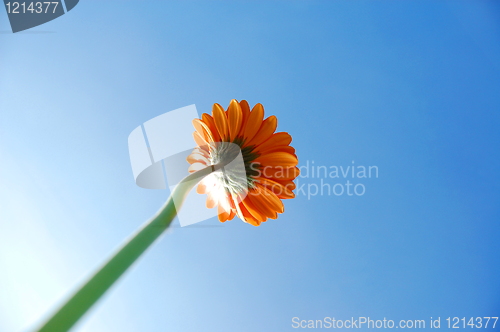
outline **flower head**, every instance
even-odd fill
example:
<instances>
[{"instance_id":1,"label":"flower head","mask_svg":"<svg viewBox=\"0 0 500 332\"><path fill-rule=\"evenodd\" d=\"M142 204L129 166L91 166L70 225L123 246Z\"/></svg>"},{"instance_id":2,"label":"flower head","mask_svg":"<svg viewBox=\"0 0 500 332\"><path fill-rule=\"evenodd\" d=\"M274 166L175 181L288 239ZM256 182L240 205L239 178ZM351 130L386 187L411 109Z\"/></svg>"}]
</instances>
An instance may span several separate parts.
<instances>
[{"instance_id":1,"label":"flower head","mask_svg":"<svg viewBox=\"0 0 500 332\"><path fill-rule=\"evenodd\" d=\"M187 159L190 164L189 171L194 172L211 165L224 164L230 163L241 152L243 167L225 167L209 175L200 181L196 191L201 194L207 194L206 204L209 209L218 206L218 217L221 222L233 219L235 215L247 223L257 226L269 219L277 219L277 213L284 213L284 207L281 200L295 197L292 191L296 187L293 181L299 174L299 170L296 166L298 162L294 147L289 146L292 139L288 133L284 132L275 133L277 126L277 119L274 115L264 119L264 107L260 104L256 104L251 111L248 104L244 99L240 102L232 99L226 112L218 103L213 105L212 115L204 113L201 119L194 119L193 124L196 130L194 136L197 146Z\"/></svg>"}]
</instances>

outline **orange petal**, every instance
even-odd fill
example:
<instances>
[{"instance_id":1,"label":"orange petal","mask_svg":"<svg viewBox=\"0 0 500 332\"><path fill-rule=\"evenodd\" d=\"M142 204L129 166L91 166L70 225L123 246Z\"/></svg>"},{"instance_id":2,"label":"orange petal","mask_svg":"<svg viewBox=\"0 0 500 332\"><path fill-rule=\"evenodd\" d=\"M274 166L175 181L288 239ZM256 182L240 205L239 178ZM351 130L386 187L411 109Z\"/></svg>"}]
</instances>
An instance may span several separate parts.
<instances>
[{"instance_id":1,"label":"orange petal","mask_svg":"<svg viewBox=\"0 0 500 332\"><path fill-rule=\"evenodd\" d=\"M244 206L250 214L252 217L261 222L267 220L267 218L265 214L261 211L256 206L250 198L248 194L242 202Z\"/></svg>"},{"instance_id":2,"label":"orange petal","mask_svg":"<svg viewBox=\"0 0 500 332\"><path fill-rule=\"evenodd\" d=\"M202 164L208 165L209 163L208 159L204 156L198 153L194 152L188 156L186 160L191 164L197 162L204 163Z\"/></svg>"},{"instance_id":3,"label":"orange petal","mask_svg":"<svg viewBox=\"0 0 500 332\"><path fill-rule=\"evenodd\" d=\"M203 194L207 193L207 189L205 184L201 182L197 185L196 192L199 194Z\"/></svg>"},{"instance_id":4,"label":"orange petal","mask_svg":"<svg viewBox=\"0 0 500 332\"><path fill-rule=\"evenodd\" d=\"M291 180L281 180L277 179L273 181L275 181L281 184L290 190L294 190L296 188L296 184Z\"/></svg>"},{"instance_id":5,"label":"orange petal","mask_svg":"<svg viewBox=\"0 0 500 332\"><path fill-rule=\"evenodd\" d=\"M215 197L213 196L211 192L209 192L208 194L207 192L206 207L210 209L215 207L217 205L217 201Z\"/></svg>"},{"instance_id":6,"label":"orange petal","mask_svg":"<svg viewBox=\"0 0 500 332\"><path fill-rule=\"evenodd\" d=\"M215 103L213 107L212 113L216 127L219 133L220 137L222 141L226 141L227 140L229 136L229 132L228 127L227 118L223 108L219 104Z\"/></svg>"},{"instance_id":7,"label":"orange petal","mask_svg":"<svg viewBox=\"0 0 500 332\"><path fill-rule=\"evenodd\" d=\"M260 151L265 151L268 149L272 149L272 148L288 146L291 142L292 138L288 133L284 132L278 132L280 133L275 133L271 135L271 137L256 147Z\"/></svg>"},{"instance_id":8,"label":"orange petal","mask_svg":"<svg viewBox=\"0 0 500 332\"><path fill-rule=\"evenodd\" d=\"M260 156L253 162L259 163L265 167L270 166L280 166L284 167L295 166L298 164L298 160L296 156L290 154L285 152L274 152Z\"/></svg>"},{"instance_id":9,"label":"orange petal","mask_svg":"<svg viewBox=\"0 0 500 332\"><path fill-rule=\"evenodd\" d=\"M280 194L277 194L277 198L278 197L281 199L291 199L295 198L295 194L293 192L289 193L286 193L284 192Z\"/></svg>"},{"instance_id":10,"label":"orange petal","mask_svg":"<svg viewBox=\"0 0 500 332\"><path fill-rule=\"evenodd\" d=\"M199 146L197 146L194 148L192 153L196 153L206 157L207 158L209 158L208 146L204 144L205 145Z\"/></svg>"},{"instance_id":11,"label":"orange petal","mask_svg":"<svg viewBox=\"0 0 500 332\"><path fill-rule=\"evenodd\" d=\"M229 135L229 139L232 143L239 133L241 127L242 121L242 117L243 117L241 108L238 102L234 99L230 102L227 113L228 117Z\"/></svg>"},{"instance_id":12,"label":"orange petal","mask_svg":"<svg viewBox=\"0 0 500 332\"><path fill-rule=\"evenodd\" d=\"M248 145L258 145L270 138L270 137L275 131L277 127L277 118L273 115L264 120L256 135L248 142Z\"/></svg>"},{"instance_id":13,"label":"orange petal","mask_svg":"<svg viewBox=\"0 0 500 332\"><path fill-rule=\"evenodd\" d=\"M231 214L231 210L229 201L227 200L231 199L231 198L227 196L221 198L218 203L218 217L219 221L224 222L228 220Z\"/></svg>"},{"instance_id":14,"label":"orange petal","mask_svg":"<svg viewBox=\"0 0 500 332\"><path fill-rule=\"evenodd\" d=\"M196 143L199 147L203 148L207 146L207 143L197 131L196 130L193 134L194 139Z\"/></svg>"},{"instance_id":15,"label":"orange petal","mask_svg":"<svg viewBox=\"0 0 500 332\"><path fill-rule=\"evenodd\" d=\"M266 188L271 191L275 194L280 198L284 197L289 198L293 198L294 195L292 191L295 187L291 188L291 186L287 184L287 185L274 181L270 179L263 178L259 178L256 180ZM290 181L292 184L294 183Z\"/></svg>"},{"instance_id":16,"label":"orange petal","mask_svg":"<svg viewBox=\"0 0 500 332\"><path fill-rule=\"evenodd\" d=\"M251 215L246 208L243 203L240 203L239 206L243 214L243 217L240 217L243 221L248 223L254 226L258 226L262 223Z\"/></svg>"},{"instance_id":17,"label":"orange petal","mask_svg":"<svg viewBox=\"0 0 500 332\"><path fill-rule=\"evenodd\" d=\"M249 193L247 197L254 205L258 212L262 213L263 214L267 217L272 219L276 219L277 215L276 210L271 207L271 206L262 196L259 189L255 188L254 190L249 191Z\"/></svg>"},{"instance_id":18,"label":"orange petal","mask_svg":"<svg viewBox=\"0 0 500 332\"><path fill-rule=\"evenodd\" d=\"M243 138L248 142L255 136L262 124L264 115L264 109L263 107L260 103L255 105L251 112L247 122L245 126L245 130L243 134Z\"/></svg>"},{"instance_id":19,"label":"orange petal","mask_svg":"<svg viewBox=\"0 0 500 332\"><path fill-rule=\"evenodd\" d=\"M228 220L232 220L236 214L235 210L231 210L230 214L229 215Z\"/></svg>"},{"instance_id":20,"label":"orange petal","mask_svg":"<svg viewBox=\"0 0 500 332\"><path fill-rule=\"evenodd\" d=\"M239 102L242 113L242 122L241 126L240 131L238 134L239 137L242 137L245 129L246 124L250 115L250 108L248 102L245 100L243 100Z\"/></svg>"},{"instance_id":21,"label":"orange petal","mask_svg":"<svg viewBox=\"0 0 500 332\"><path fill-rule=\"evenodd\" d=\"M271 178L275 180L289 180L294 179L300 174L300 170L296 167L283 167L279 166L275 167L267 166L269 167L265 167L260 170L260 176L267 178Z\"/></svg>"},{"instance_id":22,"label":"orange petal","mask_svg":"<svg viewBox=\"0 0 500 332\"><path fill-rule=\"evenodd\" d=\"M191 164L188 169L188 170L190 173L195 172L199 170L203 169L207 166L201 163L197 162L192 164Z\"/></svg>"},{"instance_id":23,"label":"orange petal","mask_svg":"<svg viewBox=\"0 0 500 332\"><path fill-rule=\"evenodd\" d=\"M286 152L288 153L296 156L296 151L293 147L289 146L275 146L273 147L269 147L268 149L264 150L256 149L256 153L257 152L262 155L265 154L267 154L273 152Z\"/></svg>"},{"instance_id":24,"label":"orange petal","mask_svg":"<svg viewBox=\"0 0 500 332\"><path fill-rule=\"evenodd\" d=\"M250 224L254 226L260 226L261 222L251 217L248 217L243 220Z\"/></svg>"},{"instance_id":25,"label":"orange petal","mask_svg":"<svg viewBox=\"0 0 500 332\"><path fill-rule=\"evenodd\" d=\"M296 187L296 184L291 180L274 179L270 179L258 178L260 179L258 180L263 179L265 183L266 180L270 180L280 184L281 185L286 188L281 193L277 192L274 193L280 198L283 199L288 199L296 197L293 191Z\"/></svg>"},{"instance_id":26,"label":"orange petal","mask_svg":"<svg viewBox=\"0 0 500 332\"><path fill-rule=\"evenodd\" d=\"M206 123L199 119L193 119L192 123L196 130L200 135L206 142L213 142L214 138L209 127L206 124Z\"/></svg>"},{"instance_id":27,"label":"orange petal","mask_svg":"<svg viewBox=\"0 0 500 332\"><path fill-rule=\"evenodd\" d=\"M224 222L227 221L229 217L229 213L224 210L219 203L218 208L218 218L220 222Z\"/></svg>"},{"instance_id":28,"label":"orange petal","mask_svg":"<svg viewBox=\"0 0 500 332\"><path fill-rule=\"evenodd\" d=\"M264 199L273 210L283 214L284 211L284 206L281 200L270 190L261 184L258 183L256 186L260 189L260 197Z\"/></svg>"},{"instance_id":29,"label":"orange petal","mask_svg":"<svg viewBox=\"0 0 500 332\"><path fill-rule=\"evenodd\" d=\"M236 213L241 220L244 220L245 216L245 212L247 212L245 208L242 209L242 205L243 206L241 202L237 197L233 196L233 199L235 207Z\"/></svg>"},{"instance_id":30,"label":"orange petal","mask_svg":"<svg viewBox=\"0 0 500 332\"><path fill-rule=\"evenodd\" d=\"M216 127L214 119L209 114L205 113L202 114L202 119L210 129L211 132L215 142L219 142L220 140L220 136Z\"/></svg>"},{"instance_id":31,"label":"orange petal","mask_svg":"<svg viewBox=\"0 0 500 332\"><path fill-rule=\"evenodd\" d=\"M193 153L196 153L201 155L207 158L210 156L207 150L206 151L207 146L200 147L198 146L193 149Z\"/></svg>"}]
</instances>

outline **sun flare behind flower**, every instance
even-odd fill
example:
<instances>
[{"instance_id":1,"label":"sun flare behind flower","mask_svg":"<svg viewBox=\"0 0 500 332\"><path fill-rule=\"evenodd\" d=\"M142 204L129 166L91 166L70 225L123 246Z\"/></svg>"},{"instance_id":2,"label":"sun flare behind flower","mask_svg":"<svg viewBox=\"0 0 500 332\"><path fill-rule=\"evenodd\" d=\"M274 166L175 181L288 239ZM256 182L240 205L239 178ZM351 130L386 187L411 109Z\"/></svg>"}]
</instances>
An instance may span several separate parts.
<instances>
[{"instance_id":1,"label":"sun flare behind flower","mask_svg":"<svg viewBox=\"0 0 500 332\"><path fill-rule=\"evenodd\" d=\"M206 204L208 208L218 207L218 217L221 222L233 219L235 215L247 223L257 226L269 219L276 219L279 213L284 213L283 199L294 198L295 185L293 181L299 174L299 170L296 166L298 161L294 148L289 145L292 140L291 136L285 132L275 133L277 126L277 119L274 115L264 119L264 107L260 104L256 104L251 111L248 103L244 99L240 102L232 99L226 112L218 103L213 105L212 115L204 113L201 119L194 119L193 124L195 128L194 136L197 146L186 160L191 164L188 171L192 173L211 165L228 162L241 151L245 170L239 172L228 167L212 173L200 181L197 188L198 194L207 194Z\"/></svg>"}]
</instances>

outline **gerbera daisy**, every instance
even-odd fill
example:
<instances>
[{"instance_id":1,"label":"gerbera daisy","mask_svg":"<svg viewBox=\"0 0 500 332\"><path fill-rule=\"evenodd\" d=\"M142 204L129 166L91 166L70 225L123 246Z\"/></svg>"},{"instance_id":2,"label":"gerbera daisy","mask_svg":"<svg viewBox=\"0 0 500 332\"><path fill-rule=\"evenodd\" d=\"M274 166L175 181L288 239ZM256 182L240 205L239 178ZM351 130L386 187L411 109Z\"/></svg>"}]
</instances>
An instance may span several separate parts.
<instances>
[{"instance_id":1,"label":"gerbera daisy","mask_svg":"<svg viewBox=\"0 0 500 332\"><path fill-rule=\"evenodd\" d=\"M218 103L213 105L212 115L204 113L201 119L194 119L193 124L196 130L194 136L197 146L186 160L192 165L188 168L191 173L211 165L226 164L235 158L240 152L243 159L244 168L225 167L209 175L200 181L196 191L201 194L207 194L206 204L208 208L218 207L218 217L221 222L233 219L235 215L247 223L257 226L269 219L276 219L278 213L284 213L283 199L289 199L295 196L292 190L296 188L293 181L299 174L299 170L296 166L298 162L294 147L289 146L292 139L288 133L284 132L275 133L277 125L277 119L274 115L264 119L264 108L260 103L255 105L251 111L248 103L244 99L240 102L232 99L226 112Z\"/></svg>"}]
</instances>

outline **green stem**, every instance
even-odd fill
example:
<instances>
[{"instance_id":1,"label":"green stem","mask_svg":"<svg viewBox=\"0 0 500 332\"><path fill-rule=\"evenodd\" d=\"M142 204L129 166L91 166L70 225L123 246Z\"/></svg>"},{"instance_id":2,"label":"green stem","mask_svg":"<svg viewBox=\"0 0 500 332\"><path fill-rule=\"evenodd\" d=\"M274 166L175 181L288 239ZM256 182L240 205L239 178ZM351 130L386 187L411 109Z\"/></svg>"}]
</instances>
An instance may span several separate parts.
<instances>
[{"instance_id":1,"label":"green stem","mask_svg":"<svg viewBox=\"0 0 500 332\"><path fill-rule=\"evenodd\" d=\"M151 219L124 244L112 258L108 260L100 270L96 273L37 331L40 332L64 332L69 330L99 299L142 254L169 226L176 215L188 193L201 178L224 166L218 165L205 168L186 177L178 184L167 201L155 216Z\"/></svg>"}]
</instances>

